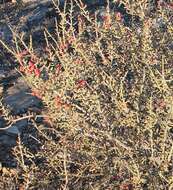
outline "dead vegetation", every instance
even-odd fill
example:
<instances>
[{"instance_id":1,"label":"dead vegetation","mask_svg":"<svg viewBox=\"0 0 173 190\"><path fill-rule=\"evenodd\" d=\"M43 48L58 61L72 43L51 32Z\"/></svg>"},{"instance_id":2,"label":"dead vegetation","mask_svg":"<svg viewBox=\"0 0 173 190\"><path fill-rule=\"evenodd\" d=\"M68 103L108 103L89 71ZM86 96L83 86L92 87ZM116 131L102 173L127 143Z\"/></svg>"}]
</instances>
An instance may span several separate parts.
<instances>
[{"instance_id":1,"label":"dead vegetation","mask_svg":"<svg viewBox=\"0 0 173 190\"><path fill-rule=\"evenodd\" d=\"M112 11L108 6L100 13L91 15L81 1L77 1L69 7L65 7L63 12L55 3L55 7L61 17L61 22L56 24L56 33L52 34L46 29L44 34L46 45L38 52L32 47L32 38L27 45L20 36L15 36L16 50L10 50L15 57L19 64L18 69L26 82L31 87L33 95L42 100L44 108L42 113L31 119L32 124L18 139L18 144L13 150L13 154L17 162L17 167L10 172L2 172L3 189L9 189L5 181L6 175L11 189L36 189L105 190L111 189L130 190L134 189L155 190L171 190L173 186L172 168L173 138L173 87L172 50L171 45L173 37L172 16L172 9L168 6L160 6L152 16L148 15L148 3L144 0L130 4L128 0L123 1L132 17L130 28L124 25L124 16L120 12ZM73 17L76 9L80 9L77 19ZM138 26L132 19L139 17ZM43 118L42 124L37 122L37 118ZM11 48L6 46L7 50Z\"/></svg>"}]
</instances>

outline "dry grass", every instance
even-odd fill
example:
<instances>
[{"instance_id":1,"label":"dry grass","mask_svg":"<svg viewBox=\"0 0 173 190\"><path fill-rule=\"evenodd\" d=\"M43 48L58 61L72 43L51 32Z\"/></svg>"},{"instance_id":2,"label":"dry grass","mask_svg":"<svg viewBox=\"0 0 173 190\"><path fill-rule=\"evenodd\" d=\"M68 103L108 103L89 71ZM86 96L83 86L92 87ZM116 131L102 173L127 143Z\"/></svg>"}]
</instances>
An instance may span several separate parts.
<instances>
[{"instance_id":1,"label":"dry grass","mask_svg":"<svg viewBox=\"0 0 173 190\"><path fill-rule=\"evenodd\" d=\"M173 39L172 10L167 7L159 8L152 16L148 16L146 0L138 1L130 5L128 0L123 0L133 15L139 16L141 23L140 29L134 25L130 28L124 26L120 14L113 13L107 8L102 22L97 22L97 14L91 17L86 9L79 3L80 11L78 18L78 30L73 24L76 19L69 19L76 16L72 6L64 11L60 11L61 21L56 27L56 34L52 35L45 29L46 49L42 49L40 54L35 52L31 41L29 45L25 44L21 37L16 36L17 48L13 54L19 62L21 72L35 95L42 99L44 106L43 115L36 117L43 117L45 124L39 124L32 120L34 128L30 129L34 135L27 138L23 135L18 139L18 145L14 148L13 153L18 162L17 171L12 179L20 189L28 189L101 190L117 189L124 190L138 189L169 190L173 189L172 164L173 142L173 85L172 50L169 46ZM155 22L158 18L162 18L165 24L163 28L155 27ZM34 143L36 148L32 149ZM28 52L23 52L24 48Z\"/></svg>"}]
</instances>

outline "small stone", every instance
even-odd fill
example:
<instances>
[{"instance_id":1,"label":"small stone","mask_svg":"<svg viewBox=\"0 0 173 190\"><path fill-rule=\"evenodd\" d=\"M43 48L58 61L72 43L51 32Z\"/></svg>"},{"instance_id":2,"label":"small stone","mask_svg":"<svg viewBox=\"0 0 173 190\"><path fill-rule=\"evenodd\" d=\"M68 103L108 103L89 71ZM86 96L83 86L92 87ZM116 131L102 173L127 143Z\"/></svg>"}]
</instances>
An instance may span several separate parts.
<instances>
[{"instance_id":1,"label":"small stone","mask_svg":"<svg viewBox=\"0 0 173 190\"><path fill-rule=\"evenodd\" d=\"M18 126L13 125L7 129L6 128L3 132L8 135L16 137L20 134L20 132L17 127Z\"/></svg>"},{"instance_id":2,"label":"small stone","mask_svg":"<svg viewBox=\"0 0 173 190\"><path fill-rule=\"evenodd\" d=\"M6 74L4 70L0 70L0 80L4 79L5 78L7 73Z\"/></svg>"},{"instance_id":3,"label":"small stone","mask_svg":"<svg viewBox=\"0 0 173 190\"><path fill-rule=\"evenodd\" d=\"M168 48L172 51L173 51L173 42L170 42L169 46L168 44Z\"/></svg>"},{"instance_id":4,"label":"small stone","mask_svg":"<svg viewBox=\"0 0 173 190\"><path fill-rule=\"evenodd\" d=\"M7 95L5 96L3 100L6 105L11 109L14 114L20 114L24 113L31 107L39 107L41 102L38 98L34 97L30 94L29 93L29 88L26 84L24 80L23 82L21 79L18 79L16 82L16 84L8 89L7 91Z\"/></svg>"},{"instance_id":5,"label":"small stone","mask_svg":"<svg viewBox=\"0 0 173 190\"><path fill-rule=\"evenodd\" d=\"M3 128L5 124L5 119L4 121L3 117L0 117L0 128Z\"/></svg>"},{"instance_id":6,"label":"small stone","mask_svg":"<svg viewBox=\"0 0 173 190\"><path fill-rule=\"evenodd\" d=\"M28 120L26 119L22 119L24 120L21 120L15 123L15 125L19 131L20 132L22 132L25 128L26 130L26 128L28 125Z\"/></svg>"},{"instance_id":7,"label":"small stone","mask_svg":"<svg viewBox=\"0 0 173 190\"><path fill-rule=\"evenodd\" d=\"M116 60L114 59L113 58L111 65L112 65L112 69L116 69L118 66L118 64Z\"/></svg>"},{"instance_id":8,"label":"small stone","mask_svg":"<svg viewBox=\"0 0 173 190\"><path fill-rule=\"evenodd\" d=\"M16 145L16 138L5 134L1 135L0 136L0 145L10 147L12 147Z\"/></svg>"},{"instance_id":9,"label":"small stone","mask_svg":"<svg viewBox=\"0 0 173 190\"><path fill-rule=\"evenodd\" d=\"M84 0L83 2L89 6L97 6L95 5L99 6L103 6L106 2L106 0L91 0L93 1L89 0Z\"/></svg>"}]
</instances>

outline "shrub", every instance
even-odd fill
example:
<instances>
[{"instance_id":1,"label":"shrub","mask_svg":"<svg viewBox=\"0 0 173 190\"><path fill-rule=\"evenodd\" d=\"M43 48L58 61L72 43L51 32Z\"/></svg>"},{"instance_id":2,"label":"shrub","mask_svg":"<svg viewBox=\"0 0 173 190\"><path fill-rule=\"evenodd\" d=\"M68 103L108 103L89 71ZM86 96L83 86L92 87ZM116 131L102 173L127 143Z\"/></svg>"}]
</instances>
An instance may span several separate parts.
<instances>
[{"instance_id":1,"label":"shrub","mask_svg":"<svg viewBox=\"0 0 173 190\"><path fill-rule=\"evenodd\" d=\"M41 53L37 53L31 45L27 46L20 37L16 37L17 41L21 44L15 54L19 64L19 69L35 95L43 101L44 107L43 116L46 126L34 124L39 134L38 137L41 147L33 157L21 144L13 150L19 160L24 159L32 161L28 165L22 160L18 167L22 168L26 186L31 189L123 189L172 189L172 153L173 149L172 138L173 113L172 94L173 83L172 70L172 41L173 33L171 11L170 6L159 7L156 11L148 15L148 1L136 1L130 4L131 1L123 0L128 12L132 14L130 28L124 25L125 15L113 11L107 7L101 12L91 15L84 5L79 2L66 7L61 11L55 6L61 17L61 22L56 24L56 33L52 34L45 30L46 47L41 49ZM42 162L37 165L34 159L43 158ZM78 25L74 24L77 20Z\"/></svg>"}]
</instances>

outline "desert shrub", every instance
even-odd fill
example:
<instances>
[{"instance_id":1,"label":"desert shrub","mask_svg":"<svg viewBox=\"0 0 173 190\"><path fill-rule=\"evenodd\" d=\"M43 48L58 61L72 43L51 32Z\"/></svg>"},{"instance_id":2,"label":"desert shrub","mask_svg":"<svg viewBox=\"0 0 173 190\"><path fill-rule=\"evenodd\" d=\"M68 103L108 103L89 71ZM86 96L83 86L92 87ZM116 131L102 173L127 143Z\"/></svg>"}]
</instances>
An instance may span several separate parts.
<instances>
[{"instance_id":1,"label":"desert shrub","mask_svg":"<svg viewBox=\"0 0 173 190\"><path fill-rule=\"evenodd\" d=\"M32 162L27 165L24 161L19 164L25 174L25 185L30 188L43 189L160 189L172 189L173 180L172 175L172 153L173 149L172 140L173 113L172 96L173 81L172 72L172 41L173 37L172 18L172 10L170 6L159 6L155 12L148 14L148 1L132 1L124 0L128 12L132 14L130 27L124 25L124 16L119 12L114 12L107 6L101 13L91 14L81 2L66 8L62 12L55 6L61 17L61 22L56 24L56 33L52 34L45 30L45 37L46 47L36 51L33 47L31 39L30 45L26 45L21 37L16 37L17 49L14 54L19 63L19 70L31 88L33 94L42 100L44 106L43 115L45 126L34 122L39 134L38 139L42 145L33 158L23 145L15 148L14 152L19 160L24 159L21 154ZM35 163L34 158L44 158L40 164ZM24 151L21 153L21 146Z\"/></svg>"}]
</instances>

